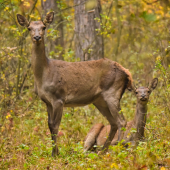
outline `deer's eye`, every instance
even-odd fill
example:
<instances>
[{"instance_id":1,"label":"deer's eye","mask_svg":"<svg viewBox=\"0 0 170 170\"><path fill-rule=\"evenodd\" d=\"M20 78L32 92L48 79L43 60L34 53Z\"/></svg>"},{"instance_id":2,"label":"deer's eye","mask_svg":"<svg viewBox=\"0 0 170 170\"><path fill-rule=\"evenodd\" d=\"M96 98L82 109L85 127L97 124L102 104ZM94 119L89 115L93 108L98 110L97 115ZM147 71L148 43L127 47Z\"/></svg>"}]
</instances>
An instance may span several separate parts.
<instances>
[{"instance_id":1,"label":"deer's eye","mask_svg":"<svg viewBox=\"0 0 170 170\"><path fill-rule=\"evenodd\" d=\"M134 92L137 94L138 94L138 92Z\"/></svg>"},{"instance_id":2,"label":"deer's eye","mask_svg":"<svg viewBox=\"0 0 170 170\"><path fill-rule=\"evenodd\" d=\"M32 31L30 30L32 29L28 28L29 31Z\"/></svg>"},{"instance_id":3,"label":"deer's eye","mask_svg":"<svg viewBox=\"0 0 170 170\"><path fill-rule=\"evenodd\" d=\"M43 27L43 30L47 29L45 28L47 27Z\"/></svg>"},{"instance_id":4,"label":"deer's eye","mask_svg":"<svg viewBox=\"0 0 170 170\"><path fill-rule=\"evenodd\" d=\"M150 91L147 92L150 93Z\"/></svg>"}]
</instances>

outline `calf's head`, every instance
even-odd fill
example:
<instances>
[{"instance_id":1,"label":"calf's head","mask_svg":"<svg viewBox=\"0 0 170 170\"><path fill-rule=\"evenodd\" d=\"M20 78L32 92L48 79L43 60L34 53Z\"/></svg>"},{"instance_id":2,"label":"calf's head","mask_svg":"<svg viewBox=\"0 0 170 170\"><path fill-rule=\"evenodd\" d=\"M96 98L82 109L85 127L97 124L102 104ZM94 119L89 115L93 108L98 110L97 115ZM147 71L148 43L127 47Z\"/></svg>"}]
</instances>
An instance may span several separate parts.
<instances>
[{"instance_id":1,"label":"calf's head","mask_svg":"<svg viewBox=\"0 0 170 170\"><path fill-rule=\"evenodd\" d=\"M158 81L158 79L156 78L154 78L148 87L141 87L137 88L134 86L133 85L133 90L137 98L137 102L143 104L147 104L149 99L149 97L152 91L156 88Z\"/></svg>"}]
</instances>

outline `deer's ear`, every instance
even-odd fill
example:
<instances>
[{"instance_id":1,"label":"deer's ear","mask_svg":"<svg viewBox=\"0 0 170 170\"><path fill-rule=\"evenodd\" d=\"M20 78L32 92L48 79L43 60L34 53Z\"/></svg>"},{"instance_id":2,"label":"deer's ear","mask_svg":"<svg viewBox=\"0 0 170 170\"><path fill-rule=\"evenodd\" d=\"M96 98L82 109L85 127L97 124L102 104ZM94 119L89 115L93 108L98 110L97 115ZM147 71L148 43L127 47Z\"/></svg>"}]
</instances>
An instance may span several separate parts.
<instances>
[{"instance_id":1,"label":"deer's ear","mask_svg":"<svg viewBox=\"0 0 170 170\"><path fill-rule=\"evenodd\" d=\"M43 22L46 26L46 24L51 24L53 22L54 16L54 12L49 12L51 13L47 13L46 17Z\"/></svg>"},{"instance_id":2,"label":"deer's ear","mask_svg":"<svg viewBox=\"0 0 170 170\"><path fill-rule=\"evenodd\" d=\"M150 91L151 90L154 90L156 87L158 83L158 78L154 78L149 86Z\"/></svg>"},{"instance_id":3,"label":"deer's ear","mask_svg":"<svg viewBox=\"0 0 170 170\"><path fill-rule=\"evenodd\" d=\"M29 25L29 23L25 17L19 14L17 14L17 19L19 24L22 26L28 27Z\"/></svg>"}]
</instances>

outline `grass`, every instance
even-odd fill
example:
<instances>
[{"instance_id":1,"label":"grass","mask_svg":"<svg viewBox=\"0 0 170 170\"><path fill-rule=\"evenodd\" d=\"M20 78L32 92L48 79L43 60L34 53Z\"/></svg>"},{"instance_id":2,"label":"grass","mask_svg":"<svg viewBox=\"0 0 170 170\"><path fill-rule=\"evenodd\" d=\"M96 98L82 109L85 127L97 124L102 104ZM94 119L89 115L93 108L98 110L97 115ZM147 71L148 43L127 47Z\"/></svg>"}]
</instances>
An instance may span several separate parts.
<instances>
[{"instance_id":1,"label":"grass","mask_svg":"<svg viewBox=\"0 0 170 170\"><path fill-rule=\"evenodd\" d=\"M105 124L108 124L104 117L101 115L93 105L81 108L65 108L60 128L64 135L59 137L58 143L60 155L55 158L51 157L52 146L50 134L47 122L47 116L45 104L37 98L27 98L19 101L8 110L2 114L0 122L1 126L0 131L1 131L0 142L0 169L18 170L23 169L37 170L42 169L84 169L88 170L97 169L115 169L130 170L135 169L139 170L152 169L159 169L164 170L170 168L170 128L169 117L164 112L164 108L160 107L157 103L158 102L155 98L156 94L151 96L150 103L149 103L147 124L145 132L146 138L144 142L140 142L138 146L134 148L130 147L128 148L124 148L119 144L113 147L110 147L109 152L103 155L92 152L83 153L83 141L87 133L93 124L101 122ZM125 116L128 120L132 119L135 111L135 104L136 100L130 92L124 94L122 101L122 108Z\"/></svg>"}]
</instances>

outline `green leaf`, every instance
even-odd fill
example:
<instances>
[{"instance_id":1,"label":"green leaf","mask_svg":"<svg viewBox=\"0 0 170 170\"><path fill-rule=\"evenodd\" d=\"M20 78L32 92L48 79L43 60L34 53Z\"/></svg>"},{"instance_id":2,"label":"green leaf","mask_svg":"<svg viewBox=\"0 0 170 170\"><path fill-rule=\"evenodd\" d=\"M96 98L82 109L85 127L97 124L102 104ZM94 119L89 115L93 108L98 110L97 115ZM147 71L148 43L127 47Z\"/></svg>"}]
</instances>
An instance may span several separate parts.
<instances>
[{"instance_id":1,"label":"green leaf","mask_svg":"<svg viewBox=\"0 0 170 170\"><path fill-rule=\"evenodd\" d=\"M156 21L156 15L152 13L148 13L145 11L144 11L141 16L143 18L148 22Z\"/></svg>"},{"instance_id":2,"label":"green leaf","mask_svg":"<svg viewBox=\"0 0 170 170\"><path fill-rule=\"evenodd\" d=\"M88 156L92 159L96 158L97 157L99 156L95 153L90 153Z\"/></svg>"},{"instance_id":3,"label":"green leaf","mask_svg":"<svg viewBox=\"0 0 170 170\"><path fill-rule=\"evenodd\" d=\"M129 131L132 133L136 133L138 131L134 128L133 128Z\"/></svg>"}]
</instances>

